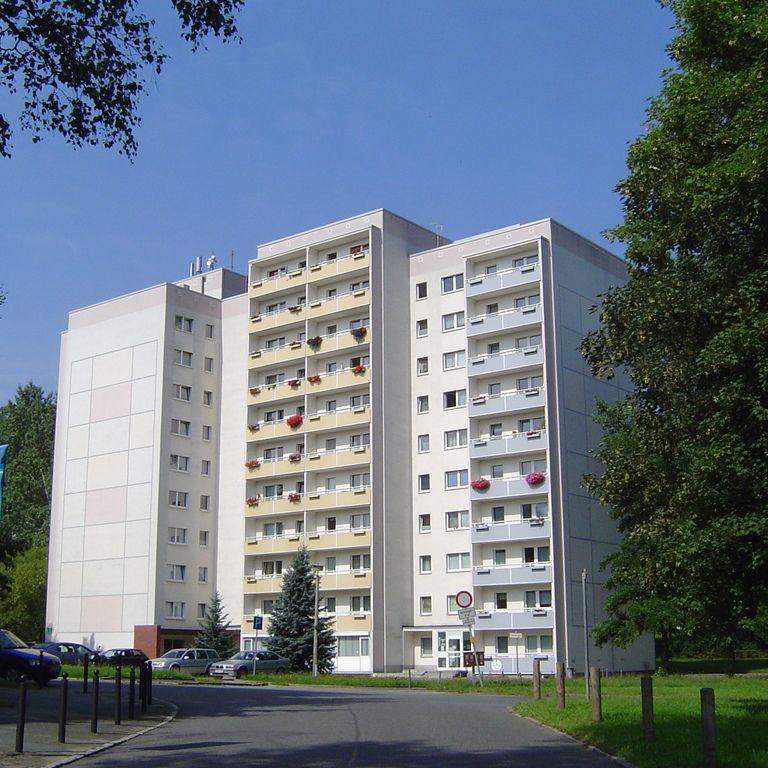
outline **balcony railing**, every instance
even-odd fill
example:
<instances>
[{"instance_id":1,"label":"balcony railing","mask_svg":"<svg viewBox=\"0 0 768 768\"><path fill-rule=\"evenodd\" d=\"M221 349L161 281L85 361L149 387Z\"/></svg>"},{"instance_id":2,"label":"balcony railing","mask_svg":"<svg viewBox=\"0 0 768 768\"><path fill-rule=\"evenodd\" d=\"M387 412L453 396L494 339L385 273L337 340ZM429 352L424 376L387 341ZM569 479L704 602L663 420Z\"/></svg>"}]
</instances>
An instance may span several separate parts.
<instances>
[{"instance_id":1,"label":"balcony railing","mask_svg":"<svg viewBox=\"0 0 768 768\"><path fill-rule=\"evenodd\" d=\"M465 291L467 298L498 292L504 292L533 283L538 283L541 276L540 263L535 263L498 271L492 274L484 274L468 277Z\"/></svg>"},{"instance_id":2,"label":"balcony railing","mask_svg":"<svg viewBox=\"0 0 768 768\"><path fill-rule=\"evenodd\" d=\"M530 565L512 566L478 565L473 568L473 583L474 587L505 585L538 584L550 584L552 579L552 569L550 564L538 563Z\"/></svg>"},{"instance_id":3,"label":"balcony railing","mask_svg":"<svg viewBox=\"0 0 768 768\"><path fill-rule=\"evenodd\" d=\"M540 387L525 389L514 389L503 392L499 395L488 395L482 394L472 397L469 404L469 416L488 416L520 410L530 410L534 408L543 407L545 403L544 388Z\"/></svg>"},{"instance_id":4,"label":"balcony railing","mask_svg":"<svg viewBox=\"0 0 768 768\"><path fill-rule=\"evenodd\" d=\"M554 626L553 613L549 607L548 609L531 609L523 611L477 610L476 624L475 628L479 631L486 630L525 630L550 629Z\"/></svg>"},{"instance_id":5,"label":"balcony railing","mask_svg":"<svg viewBox=\"0 0 768 768\"><path fill-rule=\"evenodd\" d=\"M495 354L482 354L471 357L468 362L468 375L473 376L493 374L509 371L519 370L525 368L542 365L544 361L543 346L534 346L511 350Z\"/></svg>"},{"instance_id":6,"label":"balcony railing","mask_svg":"<svg viewBox=\"0 0 768 768\"><path fill-rule=\"evenodd\" d=\"M527 540L545 538L549 538L551 534L551 522L549 518L537 517L529 520L523 520L516 522L494 523L475 523L472 530L471 540L473 544L477 544Z\"/></svg>"},{"instance_id":7,"label":"balcony railing","mask_svg":"<svg viewBox=\"0 0 768 768\"><path fill-rule=\"evenodd\" d=\"M469 459L493 458L508 455L517 455L527 453L533 450L545 449L546 445L546 430L540 429L526 432L516 432L507 436L479 437L470 441L469 450Z\"/></svg>"}]
</instances>

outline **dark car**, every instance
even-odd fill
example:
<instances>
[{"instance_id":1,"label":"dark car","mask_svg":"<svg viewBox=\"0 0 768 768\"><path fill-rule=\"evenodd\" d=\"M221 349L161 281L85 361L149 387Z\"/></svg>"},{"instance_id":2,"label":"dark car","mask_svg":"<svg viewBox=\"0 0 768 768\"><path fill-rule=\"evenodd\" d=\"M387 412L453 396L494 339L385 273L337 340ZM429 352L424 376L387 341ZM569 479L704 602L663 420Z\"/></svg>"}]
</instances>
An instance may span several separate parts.
<instances>
[{"instance_id":1,"label":"dark car","mask_svg":"<svg viewBox=\"0 0 768 768\"><path fill-rule=\"evenodd\" d=\"M0 676L10 681L17 681L23 674L34 680L41 686L47 685L50 680L59 676L61 669L61 662L57 657L40 649L33 649L29 647L12 633L6 630L0 630Z\"/></svg>"},{"instance_id":2,"label":"dark car","mask_svg":"<svg viewBox=\"0 0 768 768\"><path fill-rule=\"evenodd\" d=\"M35 644L31 647L41 649L59 658L62 663L69 664L82 665L87 657L89 659L95 654L93 650L81 644L72 642L48 642Z\"/></svg>"},{"instance_id":3,"label":"dark car","mask_svg":"<svg viewBox=\"0 0 768 768\"><path fill-rule=\"evenodd\" d=\"M135 665L137 666L149 660L147 656L143 651L133 648L119 648L117 649L110 649L103 652L95 653L92 658L92 662L98 665L104 664L128 666Z\"/></svg>"},{"instance_id":4,"label":"dark car","mask_svg":"<svg viewBox=\"0 0 768 768\"><path fill-rule=\"evenodd\" d=\"M241 651L229 659L212 664L208 673L212 676L232 676L239 678L246 674L269 671L279 674L288 672L290 668L290 661L286 658L282 657L271 651Z\"/></svg>"}]
</instances>

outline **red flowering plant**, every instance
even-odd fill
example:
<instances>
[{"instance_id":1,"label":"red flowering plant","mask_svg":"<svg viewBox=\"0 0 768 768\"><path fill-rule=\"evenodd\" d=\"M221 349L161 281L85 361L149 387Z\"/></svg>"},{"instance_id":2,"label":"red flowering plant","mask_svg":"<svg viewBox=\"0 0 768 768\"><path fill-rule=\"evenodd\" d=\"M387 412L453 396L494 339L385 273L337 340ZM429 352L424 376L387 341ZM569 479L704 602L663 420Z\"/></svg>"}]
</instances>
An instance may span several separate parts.
<instances>
[{"instance_id":1,"label":"red flowering plant","mask_svg":"<svg viewBox=\"0 0 768 768\"><path fill-rule=\"evenodd\" d=\"M299 414L294 414L285 419L288 426L292 428L296 428L302 425L303 421L303 416Z\"/></svg>"},{"instance_id":2,"label":"red flowering plant","mask_svg":"<svg viewBox=\"0 0 768 768\"><path fill-rule=\"evenodd\" d=\"M301 380L302 379L296 378L292 379L290 379L286 382L289 386L294 387L298 386L300 384Z\"/></svg>"},{"instance_id":3,"label":"red flowering plant","mask_svg":"<svg viewBox=\"0 0 768 768\"><path fill-rule=\"evenodd\" d=\"M246 461L244 466L249 469L253 469L257 468L261 466L261 461L255 458Z\"/></svg>"},{"instance_id":4,"label":"red flowering plant","mask_svg":"<svg viewBox=\"0 0 768 768\"><path fill-rule=\"evenodd\" d=\"M246 499L246 503L249 507L253 507L257 505L258 505L259 500L259 496L255 496L253 497L249 497Z\"/></svg>"},{"instance_id":5,"label":"red flowering plant","mask_svg":"<svg viewBox=\"0 0 768 768\"><path fill-rule=\"evenodd\" d=\"M470 486L475 490L480 491L487 490L491 484L488 478L481 477L475 480L471 481Z\"/></svg>"},{"instance_id":6,"label":"red flowering plant","mask_svg":"<svg viewBox=\"0 0 768 768\"><path fill-rule=\"evenodd\" d=\"M352 367L352 372L356 374L360 374L365 372L366 370L366 366L362 364L359 364Z\"/></svg>"},{"instance_id":7,"label":"red flowering plant","mask_svg":"<svg viewBox=\"0 0 768 768\"><path fill-rule=\"evenodd\" d=\"M313 383L318 383L322 380L320 374L312 374L307 377L308 382Z\"/></svg>"},{"instance_id":8,"label":"red flowering plant","mask_svg":"<svg viewBox=\"0 0 768 768\"><path fill-rule=\"evenodd\" d=\"M316 336L308 339L306 343L314 350L320 347L322 343L322 336Z\"/></svg>"},{"instance_id":9,"label":"red flowering plant","mask_svg":"<svg viewBox=\"0 0 768 768\"><path fill-rule=\"evenodd\" d=\"M287 495L287 497L288 501L293 502L298 502L301 498L301 494L297 492L292 492Z\"/></svg>"},{"instance_id":10,"label":"red flowering plant","mask_svg":"<svg viewBox=\"0 0 768 768\"><path fill-rule=\"evenodd\" d=\"M545 475L541 472L535 471L527 474L525 478L526 481L529 485L534 486L539 485L545 481Z\"/></svg>"}]
</instances>

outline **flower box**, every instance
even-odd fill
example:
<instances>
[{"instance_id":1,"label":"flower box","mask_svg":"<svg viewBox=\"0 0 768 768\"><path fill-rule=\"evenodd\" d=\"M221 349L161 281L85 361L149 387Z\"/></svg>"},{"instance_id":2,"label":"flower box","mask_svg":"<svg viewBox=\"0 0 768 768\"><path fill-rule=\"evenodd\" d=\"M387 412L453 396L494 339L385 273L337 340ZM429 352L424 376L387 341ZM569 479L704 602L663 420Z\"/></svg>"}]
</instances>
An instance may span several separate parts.
<instances>
[{"instance_id":1,"label":"flower box","mask_svg":"<svg viewBox=\"0 0 768 768\"><path fill-rule=\"evenodd\" d=\"M322 336L314 336L316 337L309 338L306 343L314 350L320 347L322 343Z\"/></svg>"},{"instance_id":2,"label":"flower box","mask_svg":"<svg viewBox=\"0 0 768 768\"><path fill-rule=\"evenodd\" d=\"M260 388L261 387L251 387L249 390L250 394L253 395L257 394L261 391Z\"/></svg>"},{"instance_id":3,"label":"flower box","mask_svg":"<svg viewBox=\"0 0 768 768\"><path fill-rule=\"evenodd\" d=\"M528 484L532 486L540 485L544 482L546 478L544 473L535 471L536 472L531 472L526 475L525 479Z\"/></svg>"},{"instance_id":4,"label":"flower box","mask_svg":"<svg viewBox=\"0 0 768 768\"><path fill-rule=\"evenodd\" d=\"M286 382L288 386L294 387L299 386L300 382L301 384L301 379L295 378L294 379L290 379Z\"/></svg>"},{"instance_id":5,"label":"flower box","mask_svg":"<svg viewBox=\"0 0 768 768\"><path fill-rule=\"evenodd\" d=\"M296 313L301 311L302 307L301 305L294 305L288 307L288 311Z\"/></svg>"},{"instance_id":6,"label":"flower box","mask_svg":"<svg viewBox=\"0 0 768 768\"><path fill-rule=\"evenodd\" d=\"M489 479L481 477L481 478L472 481L470 485L474 490L481 491L486 490L490 487L491 483Z\"/></svg>"},{"instance_id":7,"label":"flower box","mask_svg":"<svg viewBox=\"0 0 768 768\"><path fill-rule=\"evenodd\" d=\"M366 370L366 366L361 364L359 364L352 367L352 372L355 374L361 374L365 372Z\"/></svg>"},{"instance_id":8,"label":"flower box","mask_svg":"<svg viewBox=\"0 0 768 768\"><path fill-rule=\"evenodd\" d=\"M364 327L354 328L350 329L350 333L355 339L359 340L365 337L367 333L367 328L363 326Z\"/></svg>"},{"instance_id":9,"label":"flower box","mask_svg":"<svg viewBox=\"0 0 768 768\"><path fill-rule=\"evenodd\" d=\"M250 459L245 462L244 466L249 469L253 469L257 468L261 466L261 461L257 459Z\"/></svg>"},{"instance_id":10,"label":"flower box","mask_svg":"<svg viewBox=\"0 0 768 768\"><path fill-rule=\"evenodd\" d=\"M311 383L319 383L321 380L321 376L318 374L312 374L307 377L307 381Z\"/></svg>"},{"instance_id":11,"label":"flower box","mask_svg":"<svg viewBox=\"0 0 768 768\"><path fill-rule=\"evenodd\" d=\"M288 455L288 460L292 462L296 462L300 460L301 458L301 454L297 452L293 452Z\"/></svg>"},{"instance_id":12,"label":"flower box","mask_svg":"<svg viewBox=\"0 0 768 768\"><path fill-rule=\"evenodd\" d=\"M294 414L285 419L288 426L292 428L296 428L302 425L303 421L303 416L299 414Z\"/></svg>"},{"instance_id":13,"label":"flower box","mask_svg":"<svg viewBox=\"0 0 768 768\"><path fill-rule=\"evenodd\" d=\"M248 497L246 500L246 504L250 507L254 507L258 505L259 501L259 497L257 496L255 497Z\"/></svg>"},{"instance_id":14,"label":"flower box","mask_svg":"<svg viewBox=\"0 0 768 768\"><path fill-rule=\"evenodd\" d=\"M259 424L255 423L254 424L250 424L248 427L249 431L253 432L258 431L260 427Z\"/></svg>"},{"instance_id":15,"label":"flower box","mask_svg":"<svg viewBox=\"0 0 768 768\"><path fill-rule=\"evenodd\" d=\"M296 492L292 492L287 495L288 502L298 502L301 498L301 494Z\"/></svg>"}]
</instances>

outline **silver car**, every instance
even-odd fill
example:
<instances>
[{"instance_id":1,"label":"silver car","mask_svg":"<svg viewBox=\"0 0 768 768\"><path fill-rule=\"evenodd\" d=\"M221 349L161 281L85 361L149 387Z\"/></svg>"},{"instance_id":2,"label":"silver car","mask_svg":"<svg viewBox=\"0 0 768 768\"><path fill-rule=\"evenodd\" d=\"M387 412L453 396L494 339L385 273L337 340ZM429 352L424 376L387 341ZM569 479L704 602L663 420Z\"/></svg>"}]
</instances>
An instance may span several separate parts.
<instances>
[{"instance_id":1,"label":"silver car","mask_svg":"<svg viewBox=\"0 0 768 768\"><path fill-rule=\"evenodd\" d=\"M290 660L270 651L241 651L229 659L212 664L208 673L212 676L231 676L239 678L246 674L269 671L279 674L288 672L290 668Z\"/></svg>"},{"instance_id":2,"label":"silver car","mask_svg":"<svg viewBox=\"0 0 768 768\"><path fill-rule=\"evenodd\" d=\"M209 649L186 649L182 648L169 651L159 658L151 660L153 670L164 670L183 671L193 674L207 674L211 665L220 659L216 651Z\"/></svg>"}]
</instances>

